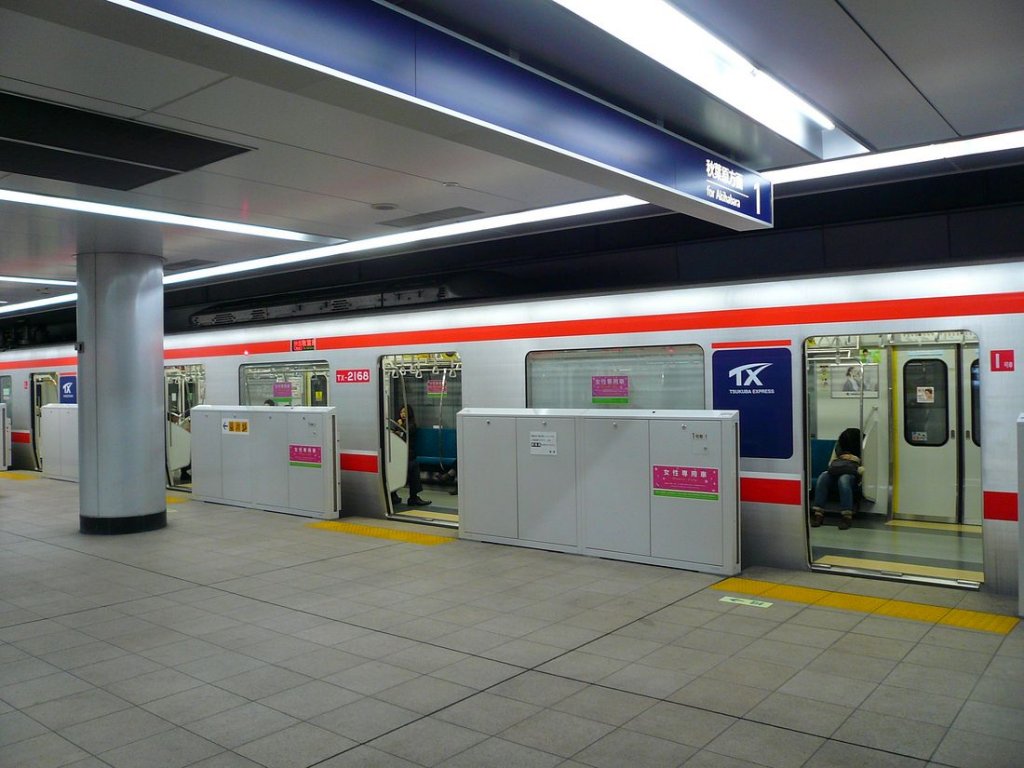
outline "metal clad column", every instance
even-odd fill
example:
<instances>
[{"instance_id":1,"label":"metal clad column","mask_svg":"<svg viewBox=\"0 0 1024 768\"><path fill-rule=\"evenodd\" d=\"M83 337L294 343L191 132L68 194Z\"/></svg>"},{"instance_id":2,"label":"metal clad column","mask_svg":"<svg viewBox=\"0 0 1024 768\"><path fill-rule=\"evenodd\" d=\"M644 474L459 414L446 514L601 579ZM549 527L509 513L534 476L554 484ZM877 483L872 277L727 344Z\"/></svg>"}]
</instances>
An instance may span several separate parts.
<instances>
[{"instance_id":1,"label":"metal clad column","mask_svg":"<svg viewBox=\"0 0 1024 768\"><path fill-rule=\"evenodd\" d=\"M93 250L78 254L78 285L77 318L79 346L78 367L80 488L80 529L82 533L113 534L153 530L166 526L163 378L163 258L151 253L106 251L98 238Z\"/></svg>"}]
</instances>

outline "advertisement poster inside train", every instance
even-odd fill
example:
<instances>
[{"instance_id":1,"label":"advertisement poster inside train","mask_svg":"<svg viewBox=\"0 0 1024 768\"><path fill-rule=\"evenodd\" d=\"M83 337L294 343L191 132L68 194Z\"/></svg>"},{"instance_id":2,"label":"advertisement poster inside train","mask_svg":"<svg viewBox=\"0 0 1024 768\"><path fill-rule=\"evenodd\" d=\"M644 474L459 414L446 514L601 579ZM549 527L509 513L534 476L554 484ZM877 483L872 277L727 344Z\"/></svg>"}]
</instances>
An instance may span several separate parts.
<instances>
[{"instance_id":1,"label":"advertisement poster inside train","mask_svg":"<svg viewBox=\"0 0 1024 768\"><path fill-rule=\"evenodd\" d=\"M740 452L742 457L755 458L789 458L793 453L793 407L792 360L790 350L785 348L718 349L712 356L713 378L713 408L725 410L738 410L740 414Z\"/></svg>"}]
</instances>

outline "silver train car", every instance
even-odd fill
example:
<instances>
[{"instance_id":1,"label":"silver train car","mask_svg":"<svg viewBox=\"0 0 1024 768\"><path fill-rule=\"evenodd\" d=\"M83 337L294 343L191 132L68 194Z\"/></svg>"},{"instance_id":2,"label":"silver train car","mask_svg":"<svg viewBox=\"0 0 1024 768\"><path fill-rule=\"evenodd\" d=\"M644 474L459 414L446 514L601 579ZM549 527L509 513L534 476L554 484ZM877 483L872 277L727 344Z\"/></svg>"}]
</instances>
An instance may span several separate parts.
<instances>
[{"instance_id":1,"label":"silver train car","mask_svg":"<svg viewBox=\"0 0 1024 768\"><path fill-rule=\"evenodd\" d=\"M736 408L741 414L741 514L743 563L950 584L1007 594L1017 593L1017 489L1015 419L1024 409L1024 387L1014 366L1015 345L1024 337L1024 263L718 285L345 316L293 324L219 328L171 336L165 340L168 484L188 486L188 412L194 404L243 405L331 405L339 410L343 515L412 518L440 524L458 522L455 414L463 407L675 408ZM38 469L44 460L37 440L41 405L61 399L76 371L72 347L11 350L0 354L0 394L12 413L15 468ZM827 467L838 434L850 426L860 430L864 471L851 528L839 527L836 500L830 499L824 525L808 524L815 479ZM413 406L417 429L409 436L431 506L407 506L398 493L406 481L406 463L393 426L403 406Z\"/></svg>"}]
</instances>

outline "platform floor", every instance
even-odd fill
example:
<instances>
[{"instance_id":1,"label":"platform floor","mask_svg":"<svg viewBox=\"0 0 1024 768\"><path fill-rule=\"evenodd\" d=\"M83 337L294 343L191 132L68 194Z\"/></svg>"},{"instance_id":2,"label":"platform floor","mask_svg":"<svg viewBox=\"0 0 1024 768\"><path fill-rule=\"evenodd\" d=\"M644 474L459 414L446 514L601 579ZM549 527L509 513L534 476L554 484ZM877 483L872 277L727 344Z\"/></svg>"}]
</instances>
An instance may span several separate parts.
<instances>
[{"instance_id":1,"label":"platform floor","mask_svg":"<svg viewBox=\"0 0 1024 768\"><path fill-rule=\"evenodd\" d=\"M24 473L0 473L0 766L95 768L437 766L527 766L658 767L1021 766L1024 756L1024 629L1014 621L1016 600L969 591L758 568L731 582L695 573L451 539L443 529L368 520L343 520L349 527L314 527L300 518L171 498L166 530L109 538L77 534L77 486Z\"/></svg>"}]
</instances>

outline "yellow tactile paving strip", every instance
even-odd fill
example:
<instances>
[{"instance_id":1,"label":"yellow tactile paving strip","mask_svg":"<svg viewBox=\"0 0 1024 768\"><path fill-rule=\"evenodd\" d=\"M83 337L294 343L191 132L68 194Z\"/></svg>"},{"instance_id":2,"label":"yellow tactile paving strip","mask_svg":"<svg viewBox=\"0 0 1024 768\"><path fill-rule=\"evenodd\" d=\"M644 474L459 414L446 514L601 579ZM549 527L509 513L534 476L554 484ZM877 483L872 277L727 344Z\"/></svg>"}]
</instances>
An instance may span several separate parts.
<instances>
[{"instance_id":1,"label":"yellow tactile paving strip","mask_svg":"<svg viewBox=\"0 0 1024 768\"><path fill-rule=\"evenodd\" d=\"M1015 617L881 598L740 578L730 578L711 586L716 590L757 596L761 600L773 599L898 618L922 621L941 625L1007 635L1020 621Z\"/></svg>"},{"instance_id":2,"label":"yellow tactile paving strip","mask_svg":"<svg viewBox=\"0 0 1024 768\"><path fill-rule=\"evenodd\" d=\"M184 497L168 495L166 497L166 502L169 504L178 504L187 503L191 499Z\"/></svg>"},{"instance_id":3,"label":"yellow tactile paving strip","mask_svg":"<svg viewBox=\"0 0 1024 768\"><path fill-rule=\"evenodd\" d=\"M984 582L984 573L980 571L946 568L922 565L829 555L813 561L818 564L866 569L891 573L901 573L919 576L979 582Z\"/></svg>"},{"instance_id":4,"label":"yellow tactile paving strip","mask_svg":"<svg viewBox=\"0 0 1024 768\"><path fill-rule=\"evenodd\" d=\"M40 479L43 476L38 472L10 470L12 471L0 471L0 479L19 481Z\"/></svg>"},{"instance_id":5,"label":"yellow tactile paving strip","mask_svg":"<svg viewBox=\"0 0 1024 768\"><path fill-rule=\"evenodd\" d=\"M363 536L385 539L429 546L451 543L455 538L448 536L441 536L381 527L334 521L307 523L308 527Z\"/></svg>"}]
</instances>

